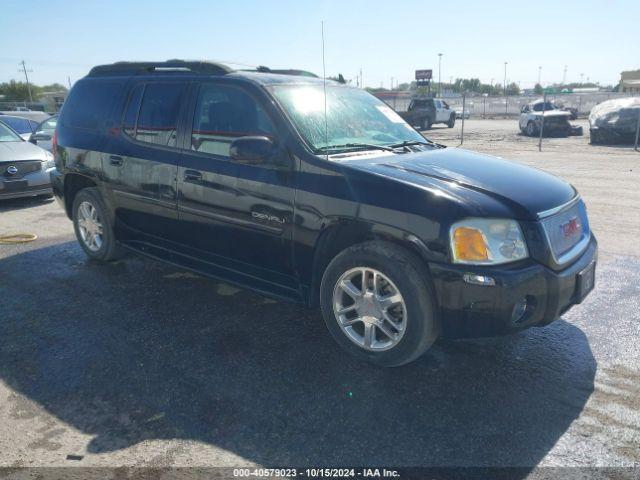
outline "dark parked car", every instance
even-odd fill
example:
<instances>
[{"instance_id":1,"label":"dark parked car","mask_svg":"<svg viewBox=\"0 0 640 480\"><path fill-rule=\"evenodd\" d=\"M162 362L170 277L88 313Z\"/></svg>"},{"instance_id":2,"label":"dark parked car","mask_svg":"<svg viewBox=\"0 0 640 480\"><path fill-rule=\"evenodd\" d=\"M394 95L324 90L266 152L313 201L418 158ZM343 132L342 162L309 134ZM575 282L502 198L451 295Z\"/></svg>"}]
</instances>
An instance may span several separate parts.
<instances>
[{"instance_id":1,"label":"dark parked car","mask_svg":"<svg viewBox=\"0 0 640 480\"><path fill-rule=\"evenodd\" d=\"M96 67L73 87L60 115L54 148L57 168L52 174L54 191L73 223L80 245L89 257L103 261L116 259L124 248L273 296L321 308L328 329L339 344L354 355L385 366L403 365L425 352L439 336L462 337L506 333L548 324L581 300L593 289L597 244L589 228L584 202L570 184L550 174L502 159L438 145L425 139L385 104L361 89L309 77L232 70L217 64L173 61L164 63L121 63Z\"/></svg>"}]
</instances>

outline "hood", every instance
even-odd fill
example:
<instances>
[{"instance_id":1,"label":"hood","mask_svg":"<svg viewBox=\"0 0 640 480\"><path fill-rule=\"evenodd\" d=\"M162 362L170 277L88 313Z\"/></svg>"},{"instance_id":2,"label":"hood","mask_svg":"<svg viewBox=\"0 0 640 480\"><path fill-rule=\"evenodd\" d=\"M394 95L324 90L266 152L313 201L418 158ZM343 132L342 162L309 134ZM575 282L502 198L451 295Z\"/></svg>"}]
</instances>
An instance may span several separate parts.
<instances>
[{"instance_id":1,"label":"hood","mask_svg":"<svg viewBox=\"0 0 640 480\"><path fill-rule=\"evenodd\" d=\"M25 141L16 141L14 142L0 142L0 162L30 160L46 160L49 156L48 152L37 146Z\"/></svg>"},{"instance_id":2,"label":"hood","mask_svg":"<svg viewBox=\"0 0 640 480\"><path fill-rule=\"evenodd\" d=\"M533 115L535 116L554 117L565 117L569 118L571 115L571 113L565 110L548 110L544 112L540 111L533 111L529 113Z\"/></svg>"},{"instance_id":3,"label":"hood","mask_svg":"<svg viewBox=\"0 0 640 480\"><path fill-rule=\"evenodd\" d=\"M457 148L447 148L414 153L377 156L344 162L346 166L420 187L441 189L442 193L465 201L465 191L469 192L468 197L472 197L471 191L482 194L499 202L511 210L518 219L535 219L537 213L560 206L575 197L576 191L570 184L560 178L531 167L497 157L477 153Z\"/></svg>"}]
</instances>

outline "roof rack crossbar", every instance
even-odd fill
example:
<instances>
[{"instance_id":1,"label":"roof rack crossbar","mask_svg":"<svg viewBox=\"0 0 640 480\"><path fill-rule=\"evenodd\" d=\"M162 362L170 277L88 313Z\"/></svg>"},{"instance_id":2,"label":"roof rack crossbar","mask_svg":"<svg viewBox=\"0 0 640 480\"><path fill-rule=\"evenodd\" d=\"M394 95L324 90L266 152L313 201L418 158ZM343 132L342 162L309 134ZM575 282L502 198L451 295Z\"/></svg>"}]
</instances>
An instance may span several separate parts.
<instances>
[{"instance_id":1,"label":"roof rack crossbar","mask_svg":"<svg viewBox=\"0 0 640 480\"><path fill-rule=\"evenodd\" d=\"M89 73L89 76L118 75L127 74L137 74L159 72L157 73L174 72L182 72L215 75L225 75L232 72L233 70L222 64L212 62L200 61L188 61L173 59L162 62L118 62L111 64L93 67Z\"/></svg>"}]
</instances>

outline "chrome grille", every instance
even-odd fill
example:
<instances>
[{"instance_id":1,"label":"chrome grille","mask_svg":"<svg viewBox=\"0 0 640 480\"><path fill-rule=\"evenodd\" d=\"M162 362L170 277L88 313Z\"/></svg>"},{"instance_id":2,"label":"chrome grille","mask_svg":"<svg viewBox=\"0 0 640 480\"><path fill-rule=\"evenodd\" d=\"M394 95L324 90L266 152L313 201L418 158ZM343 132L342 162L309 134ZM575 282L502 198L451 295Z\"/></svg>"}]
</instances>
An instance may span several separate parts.
<instances>
[{"instance_id":1,"label":"chrome grille","mask_svg":"<svg viewBox=\"0 0 640 480\"><path fill-rule=\"evenodd\" d=\"M7 179L19 179L29 173L40 171L42 167L42 162L38 160L29 161L0 162L0 175ZM15 167L12 170L11 167Z\"/></svg>"},{"instance_id":2,"label":"chrome grille","mask_svg":"<svg viewBox=\"0 0 640 480\"><path fill-rule=\"evenodd\" d=\"M542 225L548 240L555 261L559 264L567 263L581 253L586 246L590 237L590 232L588 220L585 207L583 202L580 200L569 205L565 208L541 220Z\"/></svg>"}]
</instances>

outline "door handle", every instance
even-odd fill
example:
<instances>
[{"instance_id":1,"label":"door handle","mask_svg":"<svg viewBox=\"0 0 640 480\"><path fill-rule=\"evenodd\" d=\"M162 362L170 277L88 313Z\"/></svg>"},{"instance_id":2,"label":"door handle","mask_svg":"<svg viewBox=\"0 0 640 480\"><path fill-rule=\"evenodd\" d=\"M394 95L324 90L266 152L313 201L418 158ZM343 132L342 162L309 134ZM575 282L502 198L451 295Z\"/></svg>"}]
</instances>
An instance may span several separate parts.
<instances>
[{"instance_id":1,"label":"door handle","mask_svg":"<svg viewBox=\"0 0 640 480\"><path fill-rule=\"evenodd\" d=\"M111 165L116 166L121 166L123 163L123 159L121 156L115 155L110 155L109 157L109 161Z\"/></svg>"},{"instance_id":2,"label":"door handle","mask_svg":"<svg viewBox=\"0 0 640 480\"><path fill-rule=\"evenodd\" d=\"M198 181L202 180L202 174L200 171L192 170L185 170L184 175L184 179L187 181Z\"/></svg>"}]
</instances>

